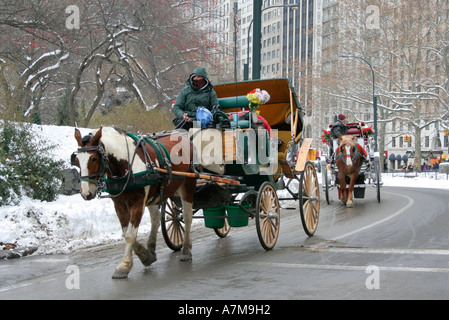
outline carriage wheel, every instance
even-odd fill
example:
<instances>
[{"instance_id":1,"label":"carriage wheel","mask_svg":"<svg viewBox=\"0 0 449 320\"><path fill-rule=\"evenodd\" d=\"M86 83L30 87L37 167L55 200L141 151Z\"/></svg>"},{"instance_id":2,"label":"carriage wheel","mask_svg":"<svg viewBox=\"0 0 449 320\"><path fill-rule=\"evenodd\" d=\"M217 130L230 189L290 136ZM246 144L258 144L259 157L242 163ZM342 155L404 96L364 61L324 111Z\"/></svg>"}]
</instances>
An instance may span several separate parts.
<instances>
[{"instance_id":1,"label":"carriage wheel","mask_svg":"<svg viewBox=\"0 0 449 320\"><path fill-rule=\"evenodd\" d=\"M300 190L302 190L302 196L299 197L300 204L299 205L301 218L303 226L305 232L309 237L313 236L317 228L319 217L320 206L320 202L319 185L316 172L314 167L311 162L307 162L307 163L303 172L301 172L300 185Z\"/></svg>"},{"instance_id":2,"label":"carriage wheel","mask_svg":"<svg viewBox=\"0 0 449 320\"><path fill-rule=\"evenodd\" d=\"M321 165L322 184L322 187L325 193L325 195L326 201L328 205L330 204L329 193L329 179L328 175L327 164L322 162Z\"/></svg>"},{"instance_id":3,"label":"carriage wheel","mask_svg":"<svg viewBox=\"0 0 449 320\"><path fill-rule=\"evenodd\" d=\"M178 206L175 202L170 199L166 199L168 200L162 205L161 229L164 240L169 248L175 251L181 250L183 243L185 231L183 218L182 215L182 207Z\"/></svg>"},{"instance_id":4,"label":"carriage wheel","mask_svg":"<svg viewBox=\"0 0 449 320\"><path fill-rule=\"evenodd\" d=\"M221 238L225 238L228 234L230 230L231 227L230 226L227 218L225 218L224 224L223 228L214 228L215 233Z\"/></svg>"},{"instance_id":5,"label":"carriage wheel","mask_svg":"<svg viewBox=\"0 0 449 320\"><path fill-rule=\"evenodd\" d=\"M260 243L265 250L270 251L275 245L279 234L280 220L280 210L279 203L276 191L270 182L265 182L260 189L257 196L255 216L256 220L256 227Z\"/></svg>"}]
</instances>

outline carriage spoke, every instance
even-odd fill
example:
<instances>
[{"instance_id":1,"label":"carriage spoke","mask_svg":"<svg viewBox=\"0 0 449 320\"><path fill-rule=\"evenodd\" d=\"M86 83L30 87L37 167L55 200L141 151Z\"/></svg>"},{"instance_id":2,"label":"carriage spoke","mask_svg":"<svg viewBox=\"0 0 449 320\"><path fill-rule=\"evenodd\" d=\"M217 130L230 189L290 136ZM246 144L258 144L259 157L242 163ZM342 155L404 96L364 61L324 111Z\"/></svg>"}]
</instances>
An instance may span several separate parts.
<instances>
[{"instance_id":1,"label":"carriage spoke","mask_svg":"<svg viewBox=\"0 0 449 320\"><path fill-rule=\"evenodd\" d=\"M264 240L268 245L272 245L273 244L273 240L275 237L276 231L275 233L276 227L271 220L267 219L265 219L263 224L264 236Z\"/></svg>"},{"instance_id":2,"label":"carriage spoke","mask_svg":"<svg viewBox=\"0 0 449 320\"><path fill-rule=\"evenodd\" d=\"M170 237L173 241L174 244L177 245L181 244L183 240L183 228L175 223L172 223L170 226Z\"/></svg>"},{"instance_id":3,"label":"carriage spoke","mask_svg":"<svg viewBox=\"0 0 449 320\"><path fill-rule=\"evenodd\" d=\"M264 196L263 200L261 204L263 208L264 212L268 212L267 208L270 208L271 206L271 195L269 191L270 190L268 190L264 192Z\"/></svg>"},{"instance_id":4,"label":"carriage spoke","mask_svg":"<svg viewBox=\"0 0 449 320\"><path fill-rule=\"evenodd\" d=\"M269 238L270 237L269 226L267 221L266 218L263 222L262 230L263 230L264 241L268 244L270 243Z\"/></svg>"},{"instance_id":5,"label":"carriage spoke","mask_svg":"<svg viewBox=\"0 0 449 320\"><path fill-rule=\"evenodd\" d=\"M315 213L316 211L316 207L310 202L308 202L305 209L307 218L307 223L308 227L314 229L315 226L317 221Z\"/></svg>"},{"instance_id":6,"label":"carriage spoke","mask_svg":"<svg viewBox=\"0 0 449 320\"><path fill-rule=\"evenodd\" d=\"M260 214L261 216L265 216L266 218L267 214L268 211L263 203L261 203L260 206Z\"/></svg>"}]
</instances>

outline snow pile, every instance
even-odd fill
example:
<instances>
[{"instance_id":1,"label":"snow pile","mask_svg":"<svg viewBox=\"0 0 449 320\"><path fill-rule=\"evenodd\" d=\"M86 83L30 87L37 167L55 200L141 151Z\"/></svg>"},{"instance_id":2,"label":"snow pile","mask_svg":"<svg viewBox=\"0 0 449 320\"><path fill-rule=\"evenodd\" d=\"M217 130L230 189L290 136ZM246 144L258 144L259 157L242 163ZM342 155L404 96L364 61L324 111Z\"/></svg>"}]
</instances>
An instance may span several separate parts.
<instances>
[{"instance_id":1,"label":"snow pile","mask_svg":"<svg viewBox=\"0 0 449 320\"><path fill-rule=\"evenodd\" d=\"M384 186L405 187L431 188L438 189L445 189L449 190L449 180L446 174L437 174L433 172L429 173L421 173L414 177L393 176L392 174L382 174L382 181ZM436 174L438 177L436 180L435 178ZM410 174L413 175L413 173Z\"/></svg>"},{"instance_id":2,"label":"snow pile","mask_svg":"<svg viewBox=\"0 0 449 320\"><path fill-rule=\"evenodd\" d=\"M83 200L79 194L74 196L60 196L56 202L44 202L28 199L23 200L19 206L6 206L0 208L0 242L18 244L19 246L38 247L37 253L47 254L52 253L66 253L81 248L120 239L121 235L120 225L114 211L112 201L107 199L95 199L88 203Z\"/></svg>"},{"instance_id":3,"label":"snow pile","mask_svg":"<svg viewBox=\"0 0 449 320\"><path fill-rule=\"evenodd\" d=\"M121 240L121 228L112 203L111 199L95 199L91 201L85 201L79 194L71 196L61 196L55 201L50 203L27 199L22 200L19 206L6 206L0 207L0 251L5 243L16 244L20 247L38 247L37 254L67 253L82 248L106 243L114 241ZM53 145L58 145L53 155L65 161L70 167L70 155L78 148L74 136L74 128L70 127L44 126L35 126L36 139L42 139ZM431 179L394 177L384 174L383 181L385 186L409 186L449 189L449 181ZM150 231L150 222L148 210L146 210L139 231L140 236ZM91 129L81 129L81 133L84 135L92 131ZM201 219L193 221L202 223Z\"/></svg>"},{"instance_id":4,"label":"snow pile","mask_svg":"<svg viewBox=\"0 0 449 320\"><path fill-rule=\"evenodd\" d=\"M56 201L52 202L40 201L24 198L18 206L0 206L0 253L4 244L13 244L19 247L38 247L37 254L67 253L81 248L122 240L122 233L120 224L115 212L112 200L108 199L94 199L90 201L84 201L78 193L77 195L67 196L60 195ZM52 150L54 158L63 160L70 168L70 156L78 147L74 135L74 128L61 126L33 126L36 141L42 140L57 147ZM139 230L140 235L149 233L151 224L148 211L146 208ZM90 133L93 129L79 128L82 135Z\"/></svg>"}]
</instances>

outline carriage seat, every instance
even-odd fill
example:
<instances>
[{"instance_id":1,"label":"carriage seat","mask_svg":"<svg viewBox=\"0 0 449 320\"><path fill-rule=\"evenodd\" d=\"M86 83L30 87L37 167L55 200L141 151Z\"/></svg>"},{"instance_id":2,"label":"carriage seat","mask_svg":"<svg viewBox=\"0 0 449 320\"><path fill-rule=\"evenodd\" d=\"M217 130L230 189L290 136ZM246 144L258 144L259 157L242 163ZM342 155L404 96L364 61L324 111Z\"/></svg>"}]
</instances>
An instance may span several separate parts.
<instances>
[{"instance_id":1,"label":"carriage seat","mask_svg":"<svg viewBox=\"0 0 449 320\"><path fill-rule=\"evenodd\" d=\"M347 135L350 135L358 137L358 143L361 145L366 145L368 144L368 140L366 135L364 135L362 127L363 128L365 125L364 121L360 123L347 123L346 125L350 127L347 132ZM331 123L329 126L329 128L330 130L333 126Z\"/></svg>"},{"instance_id":2,"label":"carriage seat","mask_svg":"<svg viewBox=\"0 0 449 320\"><path fill-rule=\"evenodd\" d=\"M225 112L227 111L225 110L248 108L249 101L248 100L246 96L233 96L235 97L230 97L220 98L218 99L221 110ZM250 122L247 120L239 120L238 123L234 121L232 121L232 116L230 116L231 122L230 120L231 128L234 129L238 128L245 129L250 128Z\"/></svg>"},{"instance_id":3,"label":"carriage seat","mask_svg":"<svg viewBox=\"0 0 449 320\"><path fill-rule=\"evenodd\" d=\"M346 125L350 127L352 127L348 129L347 135L357 135L362 136L363 134L362 127L366 126L364 122L361 123L347 123ZM332 129L333 125L334 124L330 124L328 129Z\"/></svg>"},{"instance_id":4,"label":"carriage seat","mask_svg":"<svg viewBox=\"0 0 449 320\"><path fill-rule=\"evenodd\" d=\"M348 130L347 134L350 135L362 136L363 134L362 127L360 123L347 123L349 124L345 124L350 127Z\"/></svg>"},{"instance_id":5,"label":"carriage seat","mask_svg":"<svg viewBox=\"0 0 449 320\"><path fill-rule=\"evenodd\" d=\"M242 96L236 96L220 98L218 99L221 110L230 114L237 112L239 113L239 116L242 116L241 111L242 109L247 110L249 106L249 102L246 95ZM258 121L269 133L270 137L272 137L271 126L266 119L262 116L258 114ZM239 118L238 125L239 128L244 129L251 128L251 123L247 120L240 120ZM232 116L230 116L231 124L231 128L233 129L237 128L237 123L232 120Z\"/></svg>"},{"instance_id":6,"label":"carriage seat","mask_svg":"<svg viewBox=\"0 0 449 320\"><path fill-rule=\"evenodd\" d=\"M239 109L243 108L247 108L249 104L249 102L246 96L236 96L232 97L220 98L218 99L221 109L224 111L228 109L232 109L239 108Z\"/></svg>"},{"instance_id":7,"label":"carriage seat","mask_svg":"<svg viewBox=\"0 0 449 320\"><path fill-rule=\"evenodd\" d=\"M359 136L362 135L362 131L358 128L349 128L347 134L350 135L355 135Z\"/></svg>"}]
</instances>

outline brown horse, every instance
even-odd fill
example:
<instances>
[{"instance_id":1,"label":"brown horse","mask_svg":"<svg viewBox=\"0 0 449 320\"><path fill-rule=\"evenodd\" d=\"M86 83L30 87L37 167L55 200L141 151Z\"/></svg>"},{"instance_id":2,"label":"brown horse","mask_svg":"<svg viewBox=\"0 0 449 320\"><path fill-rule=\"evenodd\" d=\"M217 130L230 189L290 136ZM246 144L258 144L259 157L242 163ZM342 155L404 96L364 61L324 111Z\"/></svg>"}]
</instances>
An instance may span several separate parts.
<instances>
[{"instance_id":1,"label":"brown horse","mask_svg":"<svg viewBox=\"0 0 449 320\"><path fill-rule=\"evenodd\" d=\"M358 178L358 176L366 154L363 148L362 148L355 142L357 138L349 135L339 137L339 146L336 152L337 158L336 162L338 169L338 173L340 197L341 202L346 205L346 207L350 208L354 206L353 197L354 186ZM346 177L350 177L350 181L347 194L346 185Z\"/></svg>"},{"instance_id":2,"label":"brown horse","mask_svg":"<svg viewBox=\"0 0 449 320\"><path fill-rule=\"evenodd\" d=\"M175 134L150 141L139 139L118 129L108 127L104 127L90 135L82 137L79 130L75 128L75 135L79 148L75 159L80 168L81 182L81 195L86 200L91 200L105 187L110 194L121 226L126 244L124 257L113 275L113 279L126 278L133 265L132 249L146 267L156 261L156 237L161 218L159 207L160 202L175 194L181 197L183 208L183 216L185 224L185 235L181 260L185 261L192 260L190 231L192 216L193 197L196 186L196 180L191 178L173 178L170 174L158 174L157 167L180 172L189 172L192 158L192 147L190 141L183 135ZM136 241L139 225L146 206L149 210L151 218L151 230L146 247Z\"/></svg>"}]
</instances>

